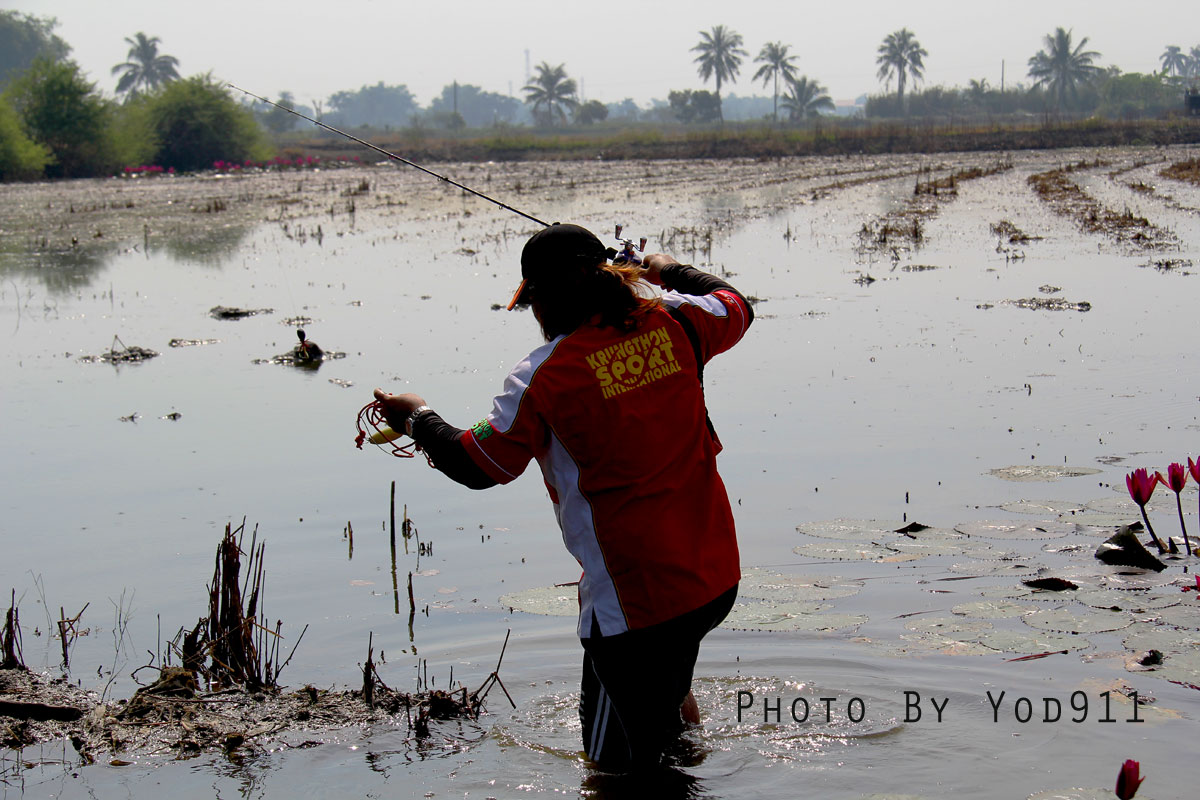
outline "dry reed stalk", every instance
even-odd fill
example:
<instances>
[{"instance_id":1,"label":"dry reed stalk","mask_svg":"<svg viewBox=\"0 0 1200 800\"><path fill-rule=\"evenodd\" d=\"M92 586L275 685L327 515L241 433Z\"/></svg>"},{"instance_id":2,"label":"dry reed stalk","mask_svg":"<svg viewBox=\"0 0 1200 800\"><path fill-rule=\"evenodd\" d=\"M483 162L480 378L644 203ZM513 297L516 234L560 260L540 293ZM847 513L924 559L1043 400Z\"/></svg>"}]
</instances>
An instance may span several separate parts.
<instances>
[{"instance_id":1,"label":"dry reed stalk","mask_svg":"<svg viewBox=\"0 0 1200 800\"><path fill-rule=\"evenodd\" d=\"M6 612L4 627L0 637L0 654L2 658L0 662L0 669L16 669L25 670L21 648L21 638L18 611L15 602L15 588L11 594L10 607Z\"/></svg>"},{"instance_id":2,"label":"dry reed stalk","mask_svg":"<svg viewBox=\"0 0 1200 800\"><path fill-rule=\"evenodd\" d=\"M245 520L236 530L228 523L216 555L213 580L209 587L209 615L184 637L182 652L183 667L206 677L211 684L242 686L251 691L275 688L282 668L289 662L308 626L301 633L287 658L280 663L281 621L277 621L273 630L267 625L262 608L264 604L265 567L264 563L265 543L257 543L257 526L253 531L248 551L243 550ZM242 556L247 554L246 582L242 582Z\"/></svg>"}]
</instances>

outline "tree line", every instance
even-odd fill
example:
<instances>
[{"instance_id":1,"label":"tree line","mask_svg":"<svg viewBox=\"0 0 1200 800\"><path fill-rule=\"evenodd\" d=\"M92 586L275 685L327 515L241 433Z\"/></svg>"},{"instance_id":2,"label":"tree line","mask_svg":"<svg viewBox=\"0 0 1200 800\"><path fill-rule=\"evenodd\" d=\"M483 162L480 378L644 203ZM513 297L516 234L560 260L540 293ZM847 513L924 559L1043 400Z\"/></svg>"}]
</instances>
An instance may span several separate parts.
<instances>
[{"instance_id":1,"label":"tree line","mask_svg":"<svg viewBox=\"0 0 1200 800\"><path fill-rule=\"evenodd\" d=\"M629 98L615 104L583 99L565 64L538 63L519 99L454 82L423 109L406 86L377 83L302 104L288 91L274 105L234 96L210 74L181 78L178 59L159 51L160 39L139 32L127 39L127 60L113 66L115 97L108 97L69 59L70 47L54 33L55 20L0 10L0 180L112 174L125 164L154 164L181 170L205 169L215 161L238 162L270 156L270 134L284 134L299 121L289 108L337 127L380 129L395 128L452 130L527 125L551 128L568 124L590 125L606 121L699 124L723 124L727 101L738 117L796 124L835 112L835 104L820 81L799 72L791 46L779 40L762 44L751 81L771 90L769 98L723 97L722 92L736 82L748 53L740 34L721 24L701 32L692 52L700 81L714 84L713 91L679 88L644 109ZM1182 106L1181 93L1200 82L1200 47L1167 46L1160 58L1163 71L1146 75L1099 67L1100 54L1061 26L1044 38L1044 47L1027 60L1028 85L993 87L982 77L961 88L920 87L929 53L906 27L887 35L877 49L876 68L884 92L867 98L865 116L879 118L1016 115L1075 113L1123 118L1159 115Z\"/></svg>"}]
</instances>

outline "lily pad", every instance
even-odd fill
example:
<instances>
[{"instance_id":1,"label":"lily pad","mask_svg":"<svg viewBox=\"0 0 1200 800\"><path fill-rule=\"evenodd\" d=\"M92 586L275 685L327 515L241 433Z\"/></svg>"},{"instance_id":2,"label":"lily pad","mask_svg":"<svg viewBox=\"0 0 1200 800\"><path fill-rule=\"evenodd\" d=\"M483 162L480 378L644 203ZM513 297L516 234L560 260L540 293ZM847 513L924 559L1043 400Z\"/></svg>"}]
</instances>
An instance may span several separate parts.
<instances>
[{"instance_id":1,"label":"lily pad","mask_svg":"<svg viewBox=\"0 0 1200 800\"><path fill-rule=\"evenodd\" d=\"M1101 470L1088 467L1073 467L1065 465L1048 465L1026 464L1009 466L990 470L988 474L1005 480L1017 482L1042 482L1055 481L1065 477L1078 477L1099 474Z\"/></svg>"},{"instance_id":2,"label":"lily pad","mask_svg":"<svg viewBox=\"0 0 1200 800\"><path fill-rule=\"evenodd\" d=\"M1116 608L1136 612L1152 609L1161 609L1180 604L1182 600L1177 596L1136 591L1121 591L1110 589L1082 589L1075 597L1077 601L1091 608L1103 609Z\"/></svg>"},{"instance_id":3,"label":"lily pad","mask_svg":"<svg viewBox=\"0 0 1200 800\"><path fill-rule=\"evenodd\" d=\"M995 652L965 637L956 637L953 633L942 636L935 634L907 634L899 636L901 642L884 644L883 650L895 656L934 654L957 656L977 656Z\"/></svg>"},{"instance_id":4,"label":"lily pad","mask_svg":"<svg viewBox=\"0 0 1200 800\"><path fill-rule=\"evenodd\" d=\"M901 554L882 545L868 542L856 544L850 542L838 543L813 542L794 547L793 552L807 557L825 560L865 561L902 560L915 560L922 557L918 554Z\"/></svg>"},{"instance_id":5,"label":"lily pad","mask_svg":"<svg viewBox=\"0 0 1200 800\"><path fill-rule=\"evenodd\" d=\"M1154 628L1140 628L1126 637L1123 641L1123 646L1127 649L1132 651L1159 650L1165 653L1200 652L1200 632L1161 627Z\"/></svg>"},{"instance_id":6,"label":"lily pad","mask_svg":"<svg viewBox=\"0 0 1200 800\"><path fill-rule=\"evenodd\" d=\"M1039 607L1026 603L1020 603L1003 600L987 600L964 603L954 606L951 610L953 614L981 619L1001 619L1023 617L1039 611Z\"/></svg>"},{"instance_id":7,"label":"lily pad","mask_svg":"<svg viewBox=\"0 0 1200 800\"><path fill-rule=\"evenodd\" d=\"M984 542L970 540L961 536L956 540L952 539L938 540L903 540L887 544L887 548L898 553L914 555L921 558L933 556L947 555L956 557L987 558L988 554L995 551L991 546Z\"/></svg>"},{"instance_id":8,"label":"lily pad","mask_svg":"<svg viewBox=\"0 0 1200 800\"><path fill-rule=\"evenodd\" d=\"M1056 651L1089 649L1093 644L1084 637L1045 632L1037 632L1025 630L992 630L978 635L975 640L980 644L998 652L1032 654Z\"/></svg>"},{"instance_id":9,"label":"lily pad","mask_svg":"<svg viewBox=\"0 0 1200 800\"><path fill-rule=\"evenodd\" d=\"M1042 516L1068 514L1081 512L1086 508L1084 504L1060 500L1021 500L1000 505L1001 509L1014 513L1032 514Z\"/></svg>"},{"instance_id":10,"label":"lily pad","mask_svg":"<svg viewBox=\"0 0 1200 800\"><path fill-rule=\"evenodd\" d=\"M817 613L822 609L830 607L813 603L742 603L738 602L733 608L720 627L735 630L780 632L785 631L833 631L857 627L868 622L868 617L862 615Z\"/></svg>"},{"instance_id":11,"label":"lily pad","mask_svg":"<svg viewBox=\"0 0 1200 800\"><path fill-rule=\"evenodd\" d=\"M1068 521L1073 522L1080 526L1081 532L1090 535L1110 535L1120 528L1137 520L1139 517L1116 513L1108 513L1089 510L1085 510L1074 514L1060 515L1060 521Z\"/></svg>"},{"instance_id":12,"label":"lily pad","mask_svg":"<svg viewBox=\"0 0 1200 800\"><path fill-rule=\"evenodd\" d=\"M1089 510L1126 517L1130 520L1141 520L1141 513L1139 508L1128 495L1124 485L1114 483L1112 488L1120 494L1113 496L1105 497L1086 502L1085 505ZM1163 503L1163 497L1160 490L1157 497L1150 500L1146 507L1149 514L1157 510L1159 505Z\"/></svg>"},{"instance_id":13,"label":"lily pad","mask_svg":"<svg viewBox=\"0 0 1200 800\"><path fill-rule=\"evenodd\" d=\"M1006 575L1023 576L1031 574L1039 568L1037 564L1031 560L998 558L978 561L956 563L948 567L949 571L958 574L986 576Z\"/></svg>"},{"instance_id":14,"label":"lily pad","mask_svg":"<svg viewBox=\"0 0 1200 800\"><path fill-rule=\"evenodd\" d=\"M1055 520L1016 524L998 521L981 521L961 523L955 526L955 530L965 535L1002 540L1045 540L1062 538L1078 533L1078 526L1071 522L1062 522Z\"/></svg>"},{"instance_id":15,"label":"lily pad","mask_svg":"<svg viewBox=\"0 0 1200 800\"><path fill-rule=\"evenodd\" d=\"M551 616L575 616L579 614L578 595L576 586L552 587L540 587L507 594L499 598L499 604L528 613Z\"/></svg>"},{"instance_id":16,"label":"lily pad","mask_svg":"<svg viewBox=\"0 0 1200 800\"><path fill-rule=\"evenodd\" d=\"M917 617L909 619L905 624L905 628L915 633L924 634L933 634L949 636L959 636L963 634L973 635L993 629L992 623L979 619L972 619L959 617Z\"/></svg>"},{"instance_id":17,"label":"lily pad","mask_svg":"<svg viewBox=\"0 0 1200 800\"><path fill-rule=\"evenodd\" d=\"M1136 591L1152 589L1176 585L1177 575L1173 575L1169 572L1160 572L1127 568L1115 570L1104 575L1101 583L1103 587L1123 591Z\"/></svg>"},{"instance_id":18,"label":"lily pad","mask_svg":"<svg viewBox=\"0 0 1200 800\"><path fill-rule=\"evenodd\" d=\"M1185 602L1154 612L1154 616L1162 623L1173 627L1194 630L1200 630L1200 603L1191 597L1189 602Z\"/></svg>"},{"instance_id":19,"label":"lily pad","mask_svg":"<svg viewBox=\"0 0 1200 800\"><path fill-rule=\"evenodd\" d=\"M1015 600L1026 600L1038 602L1050 601L1055 602L1061 601L1060 597L1055 596L1054 593L1040 592L1020 584L984 587L978 591L979 596L987 598L993 598Z\"/></svg>"},{"instance_id":20,"label":"lily pad","mask_svg":"<svg viewBox=\"0 0 1200 800\"><path fill-rule=\"evenodd\" d=\"M864 585L860 582L849 581L836 577L801 575L785 575L758 568L745 568L743 572L738 594L740 598L776 601L791 601L814 602L851 596L860 592Z\"/></svg>"},{"instance_id":21,"label":"lily pad","mask_svg":"<svg viewBox=\"0 0 1200 800\"><path fill-rule=\"evenodd\" d=\"M894 520L836 519L824 521L807 522L795 527L798 532L819 538L834 539L846 539L865 542L890 540L896 538L898 529L904 527L905 523Z\"/></svg>"},{"instance_id":22,"label":"lily pad","mask_svg":"<svg viewBox=\"0 0 1200 800\"><path fill-rule=\"evenodd\" d=\"M1192 651L1194 652L1171 655L1166 658L1162 667L1154 672L1146 673L1166 680L1194 687L1200 686L1200 651Z\"/></svg>"},{"instance_id":23,"label":"lily pad","mask_svg":"<svg viewBox=\"0 0 1200 800\"><path fill-rule=\"evenodd\" d=\"M1124 629L1133 624L1134 620L1129 613L1121 612L1077 609L1064 607L1039 610L1022 618L1025 623L1037 629L1065 633L1092 633L1109 632Z\"/></svg>"}]
</instances>

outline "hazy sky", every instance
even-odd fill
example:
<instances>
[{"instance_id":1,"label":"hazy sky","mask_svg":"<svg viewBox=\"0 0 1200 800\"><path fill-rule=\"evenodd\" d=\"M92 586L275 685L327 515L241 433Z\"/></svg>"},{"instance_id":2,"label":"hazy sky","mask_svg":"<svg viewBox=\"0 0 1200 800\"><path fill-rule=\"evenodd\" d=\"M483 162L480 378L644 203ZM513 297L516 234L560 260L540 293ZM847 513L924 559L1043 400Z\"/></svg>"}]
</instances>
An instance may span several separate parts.
<instances>
[{"instance_id":1,"label":"hazy sky","mask_svg":"<svg viewBox=\"0 0 1200 800\"><path fill-rule=\"evenodd\" d=\"M963 86L974 77L999 86L1003 61L1007 84L1026 80L1027 62L1057 25L1072 29L1102 55L1099 63L1131 72L1152 72L1168 43L1187 49L1200 43L1196 0L1159 0L1145 7L1109 0L1005 0L989 4L960 0L827 0L821 3L696 0L669 2L650 0L427 0L419 3L390 0L293 0L287 3L256 0L182 2L167 0L8 0L3 8L58 18L57 32L73 49L74 60L109 94L116 85L110 67L124 60L129 47L123 40L139 31L161 38L160 51L178 57L182 76L206 72L272 98L287 89L303 103L370 83L405 84L424 105L453 80L520 97L528 63L564 64L568 75L580 81L585 98L613 102L630 97L642 105L672 89L703 88L690 51L701 31L721 23L742 35L747 52L738 81L722 90L742 95L771 93L750 79L757 67L752 61L766 41L782 41L796 54L798 71L823 83L837 101L880 91L875 57L885 35L907 26L928 52L924 85Z\"/></svg>"}]
</instances>

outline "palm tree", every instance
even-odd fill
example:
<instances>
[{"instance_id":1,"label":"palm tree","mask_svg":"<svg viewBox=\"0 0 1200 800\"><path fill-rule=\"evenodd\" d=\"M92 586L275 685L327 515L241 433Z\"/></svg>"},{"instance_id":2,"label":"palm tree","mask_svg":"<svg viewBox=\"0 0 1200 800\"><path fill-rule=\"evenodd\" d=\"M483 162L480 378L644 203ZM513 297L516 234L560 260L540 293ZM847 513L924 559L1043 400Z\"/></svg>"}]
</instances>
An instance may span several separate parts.
<instances>
[{"instance_id":1,"label":"palm tree","mask_svg":"<svg viewBox=\"0 0 1200 800\"><path fill-rule=\"evenodd\" d=\"M1200 45L1191 47L1188 57L1187 75L1190 77L1200 77Z\"/></svg>"},{"instance_id":2,"label":"palm tree","mask_svg":"<svg viewBox=\"0 0 1200 800\"><path fill-rule=\"evenodd\" d=\"M982 110L990 114L992 109L992 104L989 102L990 96L994 94L993 90L986 77L978 79L970 79L965 94L965 98L969 100L977 109Z\"/></svg>"},{"instance_id":3,"label":"palm tree","mask_svg":"<svg viewBox=\"0 0 1200 800\"><path fill-rule=\"evenodd\" d=\"M1058 27L1053 35L1044 36L1045 48L1029 59L1029 76L1035 79L1035 86L1044 86L1055 99L1056 108L1061 110L1066 100L1077 97L1079 85L1086 83L1099 76L1102 70L1093 63L1101 55L1097 52L1085 50L1089 38L1085 37L1073 47L1072 32Z\"/></svg>"},{"instance_id":4,"label":"palm tree","mask_svg":"<svg viewBox=\"0 0 1200 800\"><path fill-rule=\"evenodd\" d=\"M778 100L779 94L778 87L779 77L784 77L785 85L796 79L796 69L793 63L796 57L788 54L789 47L779 42L768 42L762 48L754 62L763 64L753 76L753 81L761 80L765 86L769 81L773 81L774 108L773 115L774 121L778 122Z\"/></svg>"},{"instance_id":5,"label":"palm tree","mask_svg":"<svg viewBox=\"0 0 1200 800\"><path fill-rule=\"evenodd\" d=\"M1171 45L1167 46L1160 58L1164 73L1165 75L1183 76L1187 74L1189 65L1189 57L1177 46Z\"/></svg>"},{"instance_id":6,"label":"palm tree","mask_svg":"<svg viewBox=\"0 0 1200 800\"><path fill-rule=\"evenodd\" d=\"M131 99L137 96L140 88L150 91L180 78L177 70L178 61L175 57L158 53L159 37L148 37L143 33L138 31L133 38L125 38L126 43L130 45L126 62L113 66L112 74L122 73L116 89L117 94L128 93L127 97Z\"/></svg>"},{"instance_id":7,"label":"palm tree","mask_svg":"<svg viewBox=\"0 0 1200 800\"><path fill-rule=\"evenodd\" d=\"M821 111L835 112L836 107L832 99L828 96L826 88L814 80L810 81L805 75L788 81L789 89L783 100L783 106L789 113L789 118L794 121L818 116Z\"/></svg>"},{"instance_id":8,"label":"palm tree","mask_svg":"<svg viewBox=\"0 0 1200 800\"><path fill-rule=\"evenodd\" d=\"M724 120L720 110L720 94L722 83L735 80L740 67L742 58L748 54L741 46L743 42L741 35L726 29L724 25L715 25L710 32L700 31L701 41L690 50L700 53L694 60L699 65L698 72L703 81L707 82L711 77L715 77L719 119Z\"/></svg>"},{"instance_id":9,"label":"palm tree","mask_svg":"<svg viewBox=\"0 0 1200 800\"><path fill-rule=\"evenodd\" d=\"M567 77L564 68L564 64L552 67L545 61L535 67L537 74L523 89L526 95L526 104L532 104L535 117L544 109L550 125L554 124L555 117L565 122L567 110L573 110L578 107L577 90L575 81Z\"/></svg>"},{"instance_id":10,"label":"palm tree","mask_svg":"<svg viewBox=\"0 0 1200 800\"><path fill-rule=\"evenodd\" d=\"M889 82L894 73L897 78L898 98L899 106L903 109L905 85L910 76L915 83L923 78L923 58L928 54L906 27L888 35L878 49L877 64L879 65L878 78L882 81Z\"/></svg>"}]
</instances>

